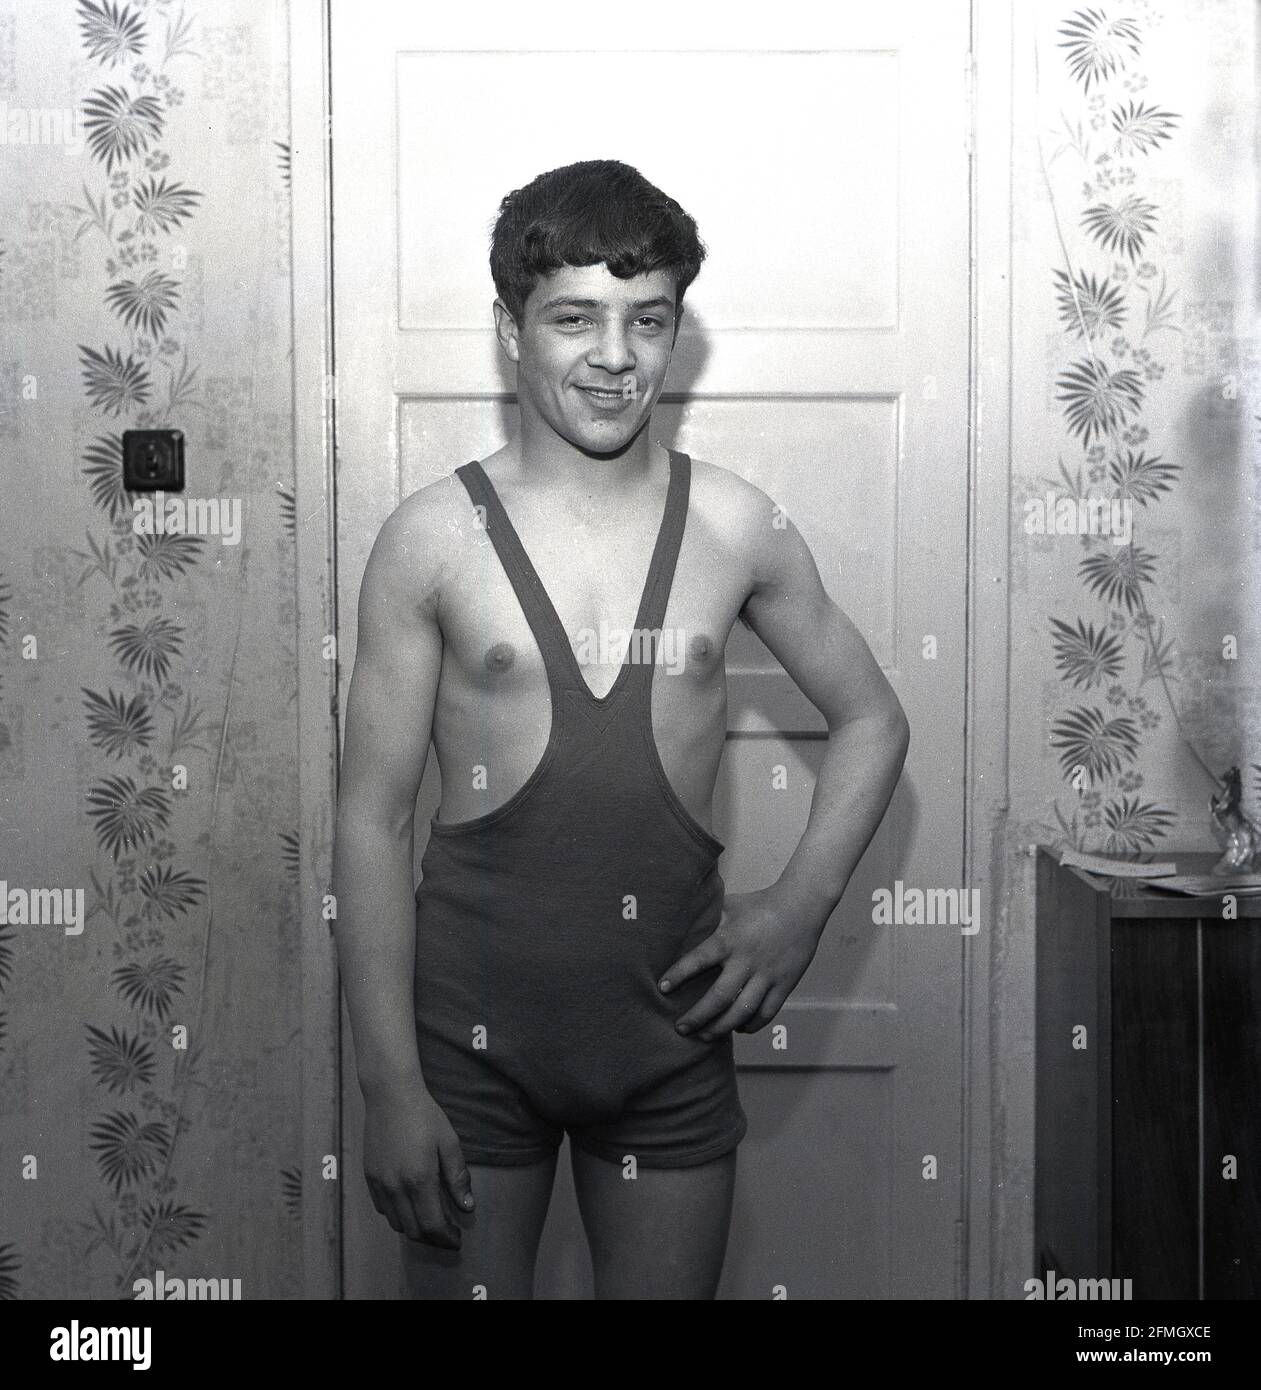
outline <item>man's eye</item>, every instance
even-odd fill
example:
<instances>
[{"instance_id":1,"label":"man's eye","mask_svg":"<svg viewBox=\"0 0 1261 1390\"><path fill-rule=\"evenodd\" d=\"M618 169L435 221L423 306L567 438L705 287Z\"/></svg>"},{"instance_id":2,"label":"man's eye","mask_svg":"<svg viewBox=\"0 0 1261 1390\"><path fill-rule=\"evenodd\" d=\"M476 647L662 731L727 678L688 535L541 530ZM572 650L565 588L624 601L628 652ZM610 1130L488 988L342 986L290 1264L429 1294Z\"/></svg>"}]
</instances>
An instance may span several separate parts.
<instances>
[{"instance_id":1,"label":"man's eye","mask_svg":"<svg viewBox=\"0 0 1261 1390\"><path fill-rule=\"evenodd\" d=\"M663 326L662 320L652 316L642 316L636 321L641 324L653 328L659 328Z\"/></svg>"},{"instance_id":2,"label":"man's eye","mask_svg":"<svg viewBox=\"0 0 1261 1390\"><path fill-rule=\"evenodd\" d=\"M561 324L570 325L587 322L583 315L567 315L559 318L555 321Z\"/></svg>"}]
</instances>

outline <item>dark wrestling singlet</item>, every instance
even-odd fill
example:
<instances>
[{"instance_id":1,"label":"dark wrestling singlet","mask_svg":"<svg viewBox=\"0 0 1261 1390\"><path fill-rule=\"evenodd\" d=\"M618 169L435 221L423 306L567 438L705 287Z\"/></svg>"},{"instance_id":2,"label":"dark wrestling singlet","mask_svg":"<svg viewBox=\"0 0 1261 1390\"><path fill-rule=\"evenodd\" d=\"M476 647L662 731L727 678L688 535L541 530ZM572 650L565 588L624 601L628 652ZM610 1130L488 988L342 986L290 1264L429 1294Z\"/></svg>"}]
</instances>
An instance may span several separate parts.
<instances>
[{"instance_id":1,"label":"dark wrestling singlet","mask_svg":"<svg viewBox=\"0 0 1261 1390\"><path fill-rule=\"evenodd\" d=\"M474 820L432 825L417 895L415 1007L421 1066L426 1085L455 1127L468 1162L535 1162L554 1151L564 1130L578 1147L617 1162L631 1154L648 1167L701 1163L737 1146L747 1126L737 1094L730 1034L709 1043L676 1033L674 1025L716 978L712 969L662 995L657 983L669 964L712 932L720 920L724 888L717 862L724 846L689 814L667 780L652 733L651 696L660 636L687 518L692 461L672 450L666 505L635 623L636 633L651 632L651 660L638 642L630 645L616 681L603 698L590 693L565 630L488 477L476 461L455 470L475 505L484 509L488 534L538 644L551 691L552 723L544 755L524 784L502 806Z\"/></svg>"}]
</instances>

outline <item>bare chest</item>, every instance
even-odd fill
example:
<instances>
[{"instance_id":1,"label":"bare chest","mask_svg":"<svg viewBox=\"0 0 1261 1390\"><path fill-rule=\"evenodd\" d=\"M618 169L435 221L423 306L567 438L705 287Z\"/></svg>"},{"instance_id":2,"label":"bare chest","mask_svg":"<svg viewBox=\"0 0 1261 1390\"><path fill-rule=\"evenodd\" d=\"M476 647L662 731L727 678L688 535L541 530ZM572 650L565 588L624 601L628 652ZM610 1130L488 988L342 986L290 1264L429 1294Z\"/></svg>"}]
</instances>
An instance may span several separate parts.
<instances>
[{"instance_id":1,"label":"bare chest","mask_svg":"<svg viewBox=\"0 0 1261 1390\"><path fill-rule=\"evenodd\" d=\"M654 689L658 700L682 700L711 688L723 678L725 642L744 598L737 567L716 547L705 545L703 534L685 535L672 576L659 572L658 583L670 581L663 619L657 627L644 623L652 595L645 593L656 537L655 529L634 523L618 533L570 521L548 534L538 527L521 536L545 596L535 611L536 621L559 623L571 655L593 696L602 697L613 687L624 665L655 660ZM506 700L547 687L547 667L527 614L490 539L483 533L471 547L458 584L444 590L441 612L444 646L443 681L450 679L450 691Z\"/></svg>"}]
</instances>

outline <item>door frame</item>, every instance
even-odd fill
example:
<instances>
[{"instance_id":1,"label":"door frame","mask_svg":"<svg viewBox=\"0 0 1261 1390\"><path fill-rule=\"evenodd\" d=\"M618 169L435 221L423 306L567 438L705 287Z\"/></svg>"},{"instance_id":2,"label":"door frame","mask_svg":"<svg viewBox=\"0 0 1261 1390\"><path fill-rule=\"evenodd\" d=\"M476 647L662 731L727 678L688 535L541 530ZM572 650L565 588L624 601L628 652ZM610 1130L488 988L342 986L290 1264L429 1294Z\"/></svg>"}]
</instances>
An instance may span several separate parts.
<instances>
[{"instance_id":1,"label":"door frame","mask_svg":"<svg viewBox=\"0 0 1261 1390\"><path fill-rule=\"evenodd\" d=\"M340 987L331 925L325 918L324 896L331 891L338 757L337 662L325 639L337 633L336 536L331 139L331 57L329 49L329 1L289 5L292 374L298 655L299 930L302 1029L301 1140L302 1297L340 1299L343 1295L342 1244L342 1159L340 1103ZM329 1155L336 1161L335 1180L324 1180Z\"/></svg>"},{"instance_id":2,"label":"door frame","mask_svg":"<svg viewBox=\"0 0 1261 1390\"><path fill-rule=\"evenodd\" d=\"M1010 614L1011 464L1011 209L1015 147L1012 114L1014 0L971 0L971 86L972 108L969 415L964 767L964 883L981 890L986 930L963 939L963 1209L957 1296L987 1300L995 1296L995 1273L1005 1265L999 1246L1012 1243L1013 1233L1006 1229L997 1186L1002 1156L1002 1094L997 1085L991 1008L1009 914L1007 861Z\"/></svg>"},{"instance_id":3,"label":"door frame","mask_svg":"<svg viewBox=\"0 0 1261 1390\"><path fill-rule=\"evenodd\" d=\"M962 1203L954 1293L961 1298L992 1298L997 1236L1006 1241L994 1178L1001 1155L990 1010L995 966L1007 920L1008 733L1011 335L1012 0L970 0L971 102L968 461L963 852L965 884L981 888L990 930L961 938L963 994ZM338 759L337 659L327 654L326 637L337 633L335 366L333 309L330 0L290 6L291 280L297 570L301 970L302 992L302 1145L303 1297L343 1297L341 1184L355 1177L342 1171L340 1096L341 1023L335 946L323 906L331 881ZM337 1180L316 1182L331 1154L337 1160Z\"/></svg>"}]
</instances>

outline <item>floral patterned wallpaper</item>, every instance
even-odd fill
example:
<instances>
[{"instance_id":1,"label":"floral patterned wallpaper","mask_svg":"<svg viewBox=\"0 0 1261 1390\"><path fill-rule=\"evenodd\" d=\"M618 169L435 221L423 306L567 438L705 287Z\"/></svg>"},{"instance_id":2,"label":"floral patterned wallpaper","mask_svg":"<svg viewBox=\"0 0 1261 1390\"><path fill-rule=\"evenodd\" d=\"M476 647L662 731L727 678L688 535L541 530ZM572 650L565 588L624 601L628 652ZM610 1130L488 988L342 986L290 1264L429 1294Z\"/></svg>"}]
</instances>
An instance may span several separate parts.
<instances>
[{"instance_id":1,"label":"floral patterned wallpaper","mask_svg":"<svg viewBox=\"0 0 1261 1390\"><path fill-rule=\"evenodd\" d=\"M1247 285L1232 279L1233 266L1217 267L1216 300L1204 301L1187 239L1198 231L1175 180L1188 155L1183 112L1169 108L1196 100L1186 73L1166 72L1148 55L1170 28L1164 13L1145 4L1128 9L1084 9L1065 14L1055 30L1062 88L1057 94L1058 128L1043 140L1058 255L1050 270L1055 327L1047 335L1047 376L1060 417L1053 471L1016 473L1027 524L1017 549L1024 576L1058 580L1065 558L1076 559L1074 593L1061 594L1045 614L1057 691L1048 734L1060 776L1045 839L1103 853L1144 852L1169 839L1183 786L1143 764L1184 755L1200 763L1201 777L1184 779L1192 803L1234 761L1256 760L1250 789L1261 793L1261 755L1255 688L1238 677L1257 668L1240 648L1257 612L1239 582L1255 569L1255 550L1226 544L1201 558L1227 601L1220 633L1187 627L1169 587L1182 579L1180 547L1162 543L1192 495L1183 474L1211 469L1223 484L1256 463L1256 341L1240 336L1212 360L1196 346L1206 314L1247 329L1246 301L1230 302ZM1236 35L1244 5L1196 5L1172 27ZM1220 430L1200 434L1185 417L1187 407L1235 425L1237 448L1219 454ZM1078 498L1105 498L1118 526L1080 526ZM1216 139L1243 159L1250 150L1251 126L1220 121ZM1051 498L1062 522L1057 534L1041 534L1037 521L1052 511ZM1231 703L1204 718L1210 687ZM1184 834L1204 838L1193 817ZM1235 530L1229 510L1217 522Z\"/></svg>"},{"instance_id":2,"label":"floral patterned wallpaper","mask_svg":"<svg viewBox=\"0 0 1261 1390\"><path fill-rule=\"evenodd\" d=\"M1232 763L1244 773L1245 807L1261 804L1261 563L1261 342L1257 335L1255 144L1258 64L1256 7L1241 0L1147 0L1074 6L1044 1L1017 8L1013 250L1010 815L1006 918L994 959L994 1041L1000 1222L1009 1234L998 1286L1012 1297L1032 1271L1033 941L1033 844L1067 845L1112 856L1214 848L1207 802Z\"/></svg>"},{"instance_id":3,"label":"floral patterned wallpaper","mask_svg":"<svg viewBox=\"0 0 1261 1390\"><path fill-rule=\"evenodd\" d=\"M79 930L15 919L0 929L0 1298L131 1296L133 1281L152 1276L238 1278L247 1299L301 1293L301 1001L297 951L297 759L288 156L287 4L278 0L47 0L0 6L0 91L8 140L0 151L0 444L7 492L0 541L0 870L10 890L60 889L83 905ZM134 496L122 489L122 431L172 427L186 435L188 498L213 500L224 526L135 528Z\"/></svg>"}]
</instances>

